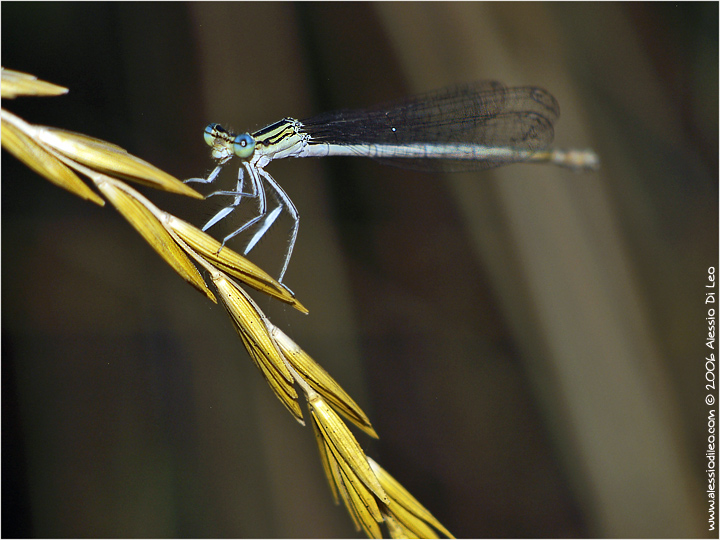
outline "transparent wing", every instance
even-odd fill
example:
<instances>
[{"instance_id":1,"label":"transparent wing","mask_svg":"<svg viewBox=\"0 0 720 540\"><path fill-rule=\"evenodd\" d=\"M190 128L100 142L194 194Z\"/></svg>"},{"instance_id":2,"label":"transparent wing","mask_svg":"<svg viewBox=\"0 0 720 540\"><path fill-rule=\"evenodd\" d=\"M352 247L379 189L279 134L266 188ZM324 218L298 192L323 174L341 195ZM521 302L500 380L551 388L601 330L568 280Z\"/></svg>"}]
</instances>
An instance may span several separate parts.
<instances>
[{"instance_id":1,"label":"transparent wing","mask_svg":"<svg viewBox=\"0 0 720 540\"><path fill-rule=\"evenodd\" d=\"M312 142L346 145L368 144L461 143L518 150L502 157L477 160L463 160L439 158L378 158L378 161L400 167L433 171L457 171L482 169L525 160L529 153L545 150L551 145L554 135L553 124L559 116L559 104L547 91L534 87L507 88L499 82L483 81L455 86L365 109L328 112L303 121L304 130L312 136Z\"/></svg>"}]
</instances>

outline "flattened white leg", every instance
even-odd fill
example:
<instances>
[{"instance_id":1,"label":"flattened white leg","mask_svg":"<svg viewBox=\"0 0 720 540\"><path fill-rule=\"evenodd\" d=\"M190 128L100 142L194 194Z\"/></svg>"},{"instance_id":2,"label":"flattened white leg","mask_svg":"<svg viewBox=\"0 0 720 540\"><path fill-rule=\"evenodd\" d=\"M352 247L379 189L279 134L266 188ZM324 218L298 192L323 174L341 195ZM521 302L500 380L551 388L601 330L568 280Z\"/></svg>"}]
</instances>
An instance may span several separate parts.
<instances>
[{"instance_id":1,"label":"flattened white leg","mask_svg":"<svg viewBox=\"0 0 720 540\"><path fill-rule=\"evenodd\" d=\"M208 184L214 182L214 181L222 169L224 165L229 160L225 159L219 163L216 167L210 174L207 178L190 178L183 181L183 183L203 183Z\"/></svg>"},{"instance_id":2,"label":"flattened white leg","mask_svg":"<svg viewBox=\"0 0 720 540\"><path fill-rule=\"evenodd\" d=\"M257 223L263 216L257 216L244 224L238 229L228 235L223 239L221 245L221 249L226 243L226 242L247 229ZM243 254L245 255L249 252L251 248L246 248Z\"/></svg>"},{"instance_id":3,"label":"flattened white leg","mask_svg":"<svg viewBox=\"0 0 720 540\"><path fill-rule=\"evenodd\" d=\"M232 212L236 208L239 201L240 197L236 197L236 202L232 205L222 209L203 226L202 231L205 231L223 219Z\"/></svg>"},{"instance_id":4,"label":"flattened white leg","mask_svg":"<svg viewBox=\"0 0 720 540\"><path fill-rule=\"evenodd\" d=\"M245 256L252 250L257 243L265 234L274 223L284 207L282 205L278 205L272 212L270 212L264 220L256 233L249 242L243 253ZM256 221L263 216L258 216L255 221Z\"/></svg>"},{"instance_id":5,"label":"flattened white leg","mask_svg":"<svg viewBox=\"0 0 720 540\"><path fill-rule=\"evenodd\" d=\"M251 187L252 191L247 193L243 191L244 187L244 172L241 166L238 170L238 178L235 190L227 191L221 190L213 192L207 195L206 198L218 195L227 195L251 197L252 198L257 197L257 181L254 182L251 174ZM240 201L237 201L236 205Z\"/></svg>"},{"instance_id":6,"label":"flattened white leg","mask_svg":"<svg viewBox=\"0 0 720 540\"><path fill-rule=\"evenodd\" d=\"M291 233L282 269L279 275L278 281L281 282L287 269L297 237L299 225L299 214L294 204L284 191L271 175L263 169L257 169L257 172L266 180L277 196L280 210L277 209L271 213L266 222L251 240L249 245L254 246L260 238L264 235L275 220L283 208L287 210L293 222Z\"/></svg>"},{"instance_id":7,"label":"flattened white leg","mask_svg":"<svg viewBox=\"0 0 720 540\"><path fill-rule=\"evenodd\" d=\"M206 223L202 230L205 231L223 219L233 211L240 203L243 196L256 196L256 194L246 194L242 192L244 183L244 175L241 167L238 171L238 179L236 189L236 191L219 191L211 193L207 197L218 195L233 195L234 199L230 206L222 209L212 218Z\"/></svg>"},{"instance_id":8,"label":"flattened white leg","mask_svg":"<svg viewBox=\"0 0 720 540\"><path fill-rule=\"evenodd\" d=\"M235 199L232 205L220 211L212 220L213 224L220 220L234 210L240 202L243 195L245 195L258 198L258 215L244 224L239 228L225 237L222 242L221 249L226 242L255 224L267 215L267 204L265 191L257 174L257 170L244 161L243 165L247 168L253 190L252 194L246 194L234 192L215 192L219 194L227 194L236 195ZM240 168L238 185L239 191L242 187L242 170ZM244 254L247 254L257 241L251 241L252 246L245 249ZM212 225L207 224L206 228Z\"/></svg>"},{"instance_id":9,"label":"flattened white leg","mask_svg":"<svg viewBox=\"0 0 720 540\"><path fill-rule=\"evenodd\" d=\"M217 191L209 194L207 197L221 195L230 196L234 196L234 200L229 206L222 209L212 218L206 223L202 230L205 231L226 217L239 206L243 197L259 198L259 215L250 222L245 224L222 241L222 247L231 238L238 234L260 219L265 212L266 205L264 193L262 187L256 177L250 172L252 192L243 192L244 184L244 173L242 168L238 168L238 182L234 191Z\"/></svg>"}]
</instances>

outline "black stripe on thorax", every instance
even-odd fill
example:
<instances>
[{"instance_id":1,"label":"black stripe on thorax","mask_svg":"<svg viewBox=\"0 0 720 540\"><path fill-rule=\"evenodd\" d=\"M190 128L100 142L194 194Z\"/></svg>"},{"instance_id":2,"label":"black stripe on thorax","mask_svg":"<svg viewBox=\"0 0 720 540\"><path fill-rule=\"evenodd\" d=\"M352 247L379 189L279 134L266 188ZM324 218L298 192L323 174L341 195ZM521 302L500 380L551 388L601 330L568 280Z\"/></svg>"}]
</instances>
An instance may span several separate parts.
<instances>
[{"instance_id":1,"label":"black stripe on thorax","mask_svg":"<svg viewBox=\"0 0 720 540\"><path fill-rule=\"evenodd\" d=\"M284 119L269 125L251 134L256 141L256 143L265 146L270 146L276 144L289 134L291 135L295 133L294 120L290 118L286 118ZM268 134L273 134L268 138Z\"/></svg>"}]
</instances>

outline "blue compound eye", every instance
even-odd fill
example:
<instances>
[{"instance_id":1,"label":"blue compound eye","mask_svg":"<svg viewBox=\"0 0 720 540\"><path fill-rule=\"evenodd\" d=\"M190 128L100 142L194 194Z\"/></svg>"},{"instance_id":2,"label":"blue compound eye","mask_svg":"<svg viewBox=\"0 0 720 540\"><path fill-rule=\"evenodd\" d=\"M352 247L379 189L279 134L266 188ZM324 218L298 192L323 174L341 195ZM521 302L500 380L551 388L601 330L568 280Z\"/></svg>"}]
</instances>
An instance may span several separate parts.
<instances>
[{"instance_id":1,"label":"blue compound eye","mask_svg":"<svg viewBox=\"0 0 720 540\"><path fill-rule=\"evenodd\" d=\"M213 146L218 138L227 133L225 129L217 123L211 123L205 128L203 137L205 141L208 146Z\"/></svg>"},{"instance_id":2,"label":"blue compound eye","mask_svg":"<svg viewBox=\"0 0 720 540\"><path fill-rule=\"evenodd\" d=\"M242 159L247 159L251 157L254 151L255 147L255 140L247 133L236 136L234 140L232 145L234 154Z\"/></svg>"}]
</instances>

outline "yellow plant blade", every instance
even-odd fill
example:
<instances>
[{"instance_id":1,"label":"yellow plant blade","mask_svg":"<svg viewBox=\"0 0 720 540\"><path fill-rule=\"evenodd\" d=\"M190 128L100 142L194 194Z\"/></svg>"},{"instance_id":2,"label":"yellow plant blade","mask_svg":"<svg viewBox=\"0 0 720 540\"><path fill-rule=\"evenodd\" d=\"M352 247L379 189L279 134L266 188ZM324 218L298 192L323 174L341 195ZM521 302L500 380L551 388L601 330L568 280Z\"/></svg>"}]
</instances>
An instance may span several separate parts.
<instances>
[{"instance_id":1,"label":"yellow plant blade","mask_svg":"<svg viewBox=\"0 0 720 540\"><path fill-rule=\"evenodd\" d=\"M327 442L323 440L323 446L326 453L330 457L331 473L331 484L335 485L345 506L353 521L356 530L360 531L362 526L352 504L349 493L348 493L339 464L335 458Z\"/></svg>"},{"instance_id":2,"label":"yellow plant blade","mask_svg":"<svg viewBox=\"0 0 720 540\"><path fill-rule=\"evenodd\" d=\"M294 381L269 333L264 317L254 303L243 290L236 286L222 274L218 273L212 279L219 291L225 305L231 309L231 315L244 336L248 337L263 354L267 356L273 369L279 372L286 381L290 383Z\"/></svg>"},{"instance_id":3,"label":"yellow plant blade","mask_svg":"<svg viewBox=\"0 0 720 540\"><path fill-rule=\"evenodd\" d=\"M297 392L294 387L290 384L276 371L269 365L264 353L255 346L255 344L248 340L245 335L240 334L243 343L249 355L277 397L300 424L305 425L302 416L302 412L299 405Z\"/></svg>"},{"instance_id":4,"label":"yellow plant blade","mask_svg":"<svg viewBox=\"0 0 720 540\"><path fill-rule=\"evenodd\" d=\"M155 188L196 198L202 200L203 196L177 179L147 162L130 154L122 148L114 144L81 134L51 127L41 126L35 126L37 138L68 158L91 168L112 176L116 176L140 183Z\"/></svg>"},{"instance_id":5,"label":"yellow plant blade","mask_svg":"<svg viewBox=\"0 0 720 540\"><path fill-rule=\"evenodd\" d=\"M414 520L405 515L408 513L415 518L427 523L451 539L455 537L393 477L371 458L367 456L367 461L372 468L388 496L392 501L389 509L404 525L417 533L420 527L408 525L408 522L412 523ZM401 517L407 518L401 520ZM397 508L400 505L401 509Z\"/></svg>"},{"instance_id":6,"label":"yellow plant blade","mask_svg":"<svg viewBox=\"0 0 720 540\"><path fill-rule=\"evenodd\" d=\"M157 218L140 200L132 195L133 190L123 183L106 176L94 173L98 176L94 179L98 188L123 216L179 275L203 293L215 303L215 297L208 287L197 269Z\"/></svg>"},{"instance_id":7,"label":"yellow plant blade","mask_svg":"<svg viewBox=\"0 0 720 540\"><path fill-rule=\"evenodd\" d=\"M387 504L389 500L369 465L365 455L360 446L348 428L334 411L324 401L320 395L309 396L309 401L312 417L317 424L324 439L333 452L335 457L342 466L347 466L359 479L365 485L383 502Z\"/></svg>"},{"instance_id":8,"label":"yellow plant blade","mask_svg":"<svg viewBox=\"0 0 720 540\"><path fill-rule=\"evenodd\" d=\"M292 292L257 266L241 255L226 247L221 248L221 243L196 227L178 218L172 216L169 220L169 226L192 248L224 272L240 280L248 285L277 299L289 304L304 313L309 313L295 298Z\"/></svg>"},{"instance_id":9,"label":"yellow plant blade","mask_svg":"<svg viewBox=\"0 0 720 540\"><path fill-rule=\"evenodd\" d=\"M382 538L381 530L379 525L383 520L375 499L368 489L358 480L354 480L352 477L347 475L345 470L341 467L340 471L349 497L349 510L355 514L367 536L371 538Z\"/></svg>"},{"instance_id":10,"label":"yellow plant blade","mask_svg":"<svg viewBox=\"0 0 720 540\"><path fill-rule=\"evenodd\" d=\"M426 539L431 539L440 538L438 532L425 521L398 504L390 504L388 511L404 529L411 532L411 536Z\"/></svg>"},{"instance_id":11,"label":"yellow plant blade","mask_svg":"<svg viewBox=\"0 0 720 540\"><path fill-rule=\"evenodd\" d=\"M380 528L377 523L383 519L377 504L375 497L363 484L344 459L341 459L342 463L338 461L338 453L327 440L324 431L318 424L315 417L311 414L311 421L318 445L324 469L332 490L336 505L338 501L338 493L346 507L354 523L356 530L364 530L369 537L381 538Z\"/></svg>"},{"instance_id":12,"label":"yellow plant blade","mask_svg":"<svg viewBox=\"0 0 720 540\"><path fill-rule=\"evenodd\" d=\"M411 539L420 538L404 526L389 513L384 515L384 519L388 529L391 538L396 540L405 539Z\"/></svg>"},{"instance_id":13,"label":"yellow plant blade","mask_svg":"<svg viewBox=\"0 0 720 540\"><path fill-rule=\"evenodd\" d=\"M212 278L222 301L233 321L236 329L251 357L271 387L274 393L300 423L304 424L300 407L297 398L297 393L293 386L294 379L284 362L283 358L269 332L265 318L255 304L243 290L236 286L222 273L216 272Z\"/></svg>"},{"instance_id":14,"label":"yellow plant blade","mask_svg":"<svg viewBox=\"0 0 720 540\"><path fill-rule=\"evenodd\" d=\"M35 76L20 72L3 68L0 68L1 75L0 94L3 99L11 99L20 96L55 96L64 94L68 92L67 88L37 79Z\"/></svg>"},{"instance_id":15,"label":"yellow plant blade","mask_svg":"<svg viewBox=\"0 0 720 540\"><path fill-rule=\"evenodd\" d=\"M272 335L279 346L286 359L292 366L310 385L316 391L333 407L359 428L372 437L378 438L367 416L362 410L332 377L289 337L277 327L273 326L271 330Z\"/></svg>"},{"instance_id":16,"label":"yellow plant blade","mask_svg":"<svg viewBox=\"0 0 720 540\"><path fill-rule=\"evenodd\" d=\"M25 127L30 125L19 118L2 109L1 136L2 146L17 158L33 170L46 178L56 185L84 199L89 200L103 207L105 202L102 198L90 189L74 172L55 157L49 153L26 132Z\"/></svg>"},{"instance_id":17,"label":"yellow plant blade","mask_svg":"<svg viewBox=\"0 0 720 540\"><path fill-rule=\"evenodd\" d=\"M339 503L337 486L333 476L331 461L331 457L329 454L329 450L319 429L315 421L310 421L318 446L322 465L330 486L335 504Z\"/></svg>"}]
</instances>

